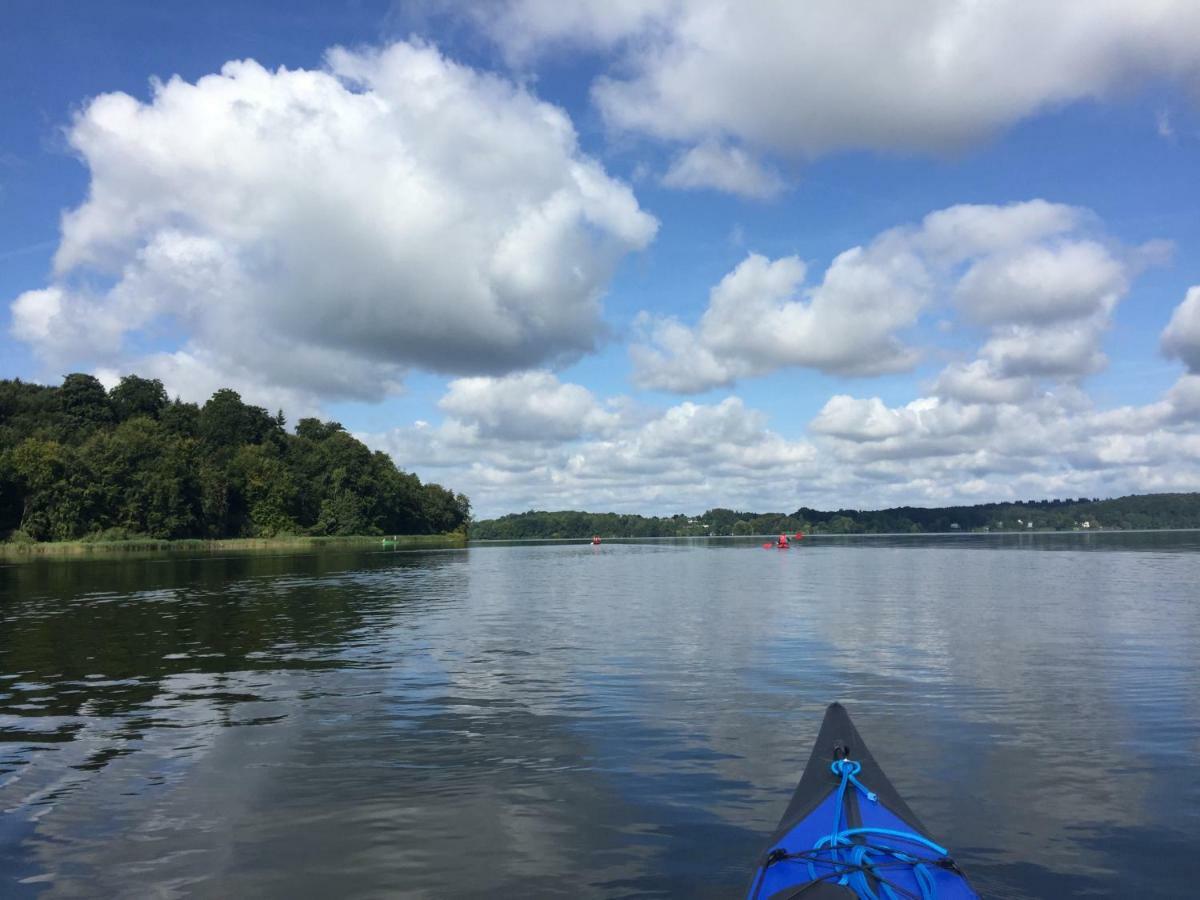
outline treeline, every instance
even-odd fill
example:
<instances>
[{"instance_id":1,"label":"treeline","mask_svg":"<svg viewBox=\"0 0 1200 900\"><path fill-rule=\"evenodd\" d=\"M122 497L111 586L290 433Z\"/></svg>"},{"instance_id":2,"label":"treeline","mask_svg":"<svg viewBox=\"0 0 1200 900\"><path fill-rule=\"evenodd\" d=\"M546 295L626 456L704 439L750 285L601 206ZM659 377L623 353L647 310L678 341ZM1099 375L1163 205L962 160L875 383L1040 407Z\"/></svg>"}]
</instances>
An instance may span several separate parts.
<instances>
[{"instance_id":1,"label":"treeline","mask_svg":"<svg viewBox=\"0 0 1200 900\"><path fill-rule=\"evenodd\" d=\"M676 537L739 534L767 534L800 530L806 523L787 515L742 513L721 509L713 509L696 518L680 514L668 517L650 517L633 514L593 513L574 511L530 511L472 523L471 534L473 539L579 538L597 535L604 537Z\"/></svg>"},{"instance_id":2,"label":"treeline","mask_svg":"<svg viewBox=\"0 0 1200 900\"><path fill-rule=\"evenodd\" d=\"M1136 495L1109 499L1089 498L1042 500L935 508L901 507L877 511L840 510L831 513L801 507L794 515L811 523L814 530L836 533L907 533L998 530L1026 530L1123 529L1200 528L1200 493Z\"/></svg>"},{"instance_id":3,"label":"treeline","mask_svg":"<svg viewBox=\"0 0 1200 900\"><path fill-rule=\"evenodd\" d=\"M1112 499L1062 499L935 508L903 507L874 511L847 509L824 511L803 507L792 513L756 513L716 508L697 516L651 517L570 511L531 511L473 523L471 536L477 539L579 538L597 535L604 537L666 537L756 535L802 532L820 534L910 533L1053 530L1200 528L1200 493L1138 495Z\"/></svg>"},{"instance_id":4,"label":"treeline","mask_svg":"<svg viewBox=\"0 0 1200 900\"><path fill-rule=\"evenodd\" d=\"M283 535L358 535L443 533L466 529L470 514L469 498L400 470L386 453L371 451L337 424L304 417L289 434L282 412L272 416L265 409L244 403L234 390L219 390L203 405L169 399L160 381L129 375L109 391L93 376L72 373L57 387L0 379L0 540L57 541L77 539L273 537Z\"/></svg>"}]
</instances>

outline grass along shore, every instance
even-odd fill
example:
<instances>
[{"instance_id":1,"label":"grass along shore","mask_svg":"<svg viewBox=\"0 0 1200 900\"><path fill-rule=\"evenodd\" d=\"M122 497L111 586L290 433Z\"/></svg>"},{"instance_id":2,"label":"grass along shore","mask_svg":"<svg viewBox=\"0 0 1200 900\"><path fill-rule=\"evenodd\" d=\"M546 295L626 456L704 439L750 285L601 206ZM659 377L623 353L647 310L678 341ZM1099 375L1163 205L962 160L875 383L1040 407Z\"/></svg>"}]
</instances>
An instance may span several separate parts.
<instances>
[{"instance_id":1,"label":"grass along shore","mask_svg":"<svg viewBox=\"0 0 1200 900\"><path fill-rule=\"evenodd\" d=\"M183 552L212 553L231 551L257 551L390 548L405 549L461 547L466 545L466 538L460 533L430 535L342 536L284 536L269 538L189 539L172 540L148 538L84 541L40 542L27 543L13 542L0 543L0 560L10 561L60 557L81 558L137 553L148 554L173 554Z\"/></svg>"}]
</instances>

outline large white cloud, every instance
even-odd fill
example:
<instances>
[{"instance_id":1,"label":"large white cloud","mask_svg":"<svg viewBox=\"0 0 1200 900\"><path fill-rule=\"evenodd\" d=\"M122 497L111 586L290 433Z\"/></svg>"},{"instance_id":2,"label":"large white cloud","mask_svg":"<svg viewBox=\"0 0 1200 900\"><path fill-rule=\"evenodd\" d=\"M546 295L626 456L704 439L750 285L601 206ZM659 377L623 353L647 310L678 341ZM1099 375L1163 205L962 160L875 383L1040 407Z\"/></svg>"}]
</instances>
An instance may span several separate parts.
<instances>
[{"instance_id":1,"label":"large white cloud","mask_svg":"<svg viewBox=\"0 0 1200 900\"><path fill-rule=\"evenodd\" d=\"M1167 354L1181 359L1192 373L1200 374L1200 286L1194 286L1188 290L1185 300L1174 312L1162 337L1163 347Z\"/></svg>"},{"instance_id":2,"label":"large white cloud","mask_svg":"<svg viewBox=\"0 0 1200 900\"><path fill-rule=\"evenodd\" d=\"M539 372L535 392L542 396L572 396L592 402L556 404L540 411L538 432L565 435L561 440L530 440L529 433L481 426L478 416L484 397L510 396L515 386L512 379L471 379L470 400L465 400L462 386L452 387L442 405L448 416L440 425L417 423L382 434L361 436L372 445L393 453L401 464L468 493L478 514L488 516L533 507L608 509L636 512L655 510L675 512L720 504L777 508L802 480L814 476L815 451L808 441L787 439L768 428L767 417L733 396L712 404L683 403L661 411L621 402L597 404L581 386L561 383ZM599 415L599 427L580 426Z\"/></svg>"},{"instance_id":3,"label":"large white cloud","mask_svg":"<svg viewBox=\"0 0 1200 900\"><path fill-rule=\"evenodd\" d=\"M1057 496L1104 496L1158 490L1195 490L1200 484L1200 376L1186 375L1158 401L1098 411L1084 392L1068 385L1014 402L975 403L932 395L892 408L876 397L833 396L810 425L811 440L788 438L773 430L767 416L733 396L714 403L685 402L659 411L624 402L603 402L582 388L540 373L530 387L533 396L577 398L548 406L536 425L541 436L564 435L561 439L530 439L530 433L482 426L478 416L484 403L514 394L515 379L479 379L465 401L462 386L451 389L442 405L448 417L439 425L421 423L362 438L394 454L401 464L468 493L478 514L485 517L532 508L607 510L661 514L698 511L715 506L782 512L804 505L830 508L965 502ZM597 414L604 417L599 428L580 425Z\"/></svg>"},{"instance_id":4,"label":"large white cloud","mask_svg":"<svg viewBox=\"0 0 1200 900\"><path fill-rule=\"evenodd\" d=\"M20 296L12 307L15 333L50 363L141 364L139 348L163 343L218 372L249 370L263 384L304 390L316 397L375 397L412 365L454 374L499 373L554 362L588 352L603 333L599 302L620 256L649 243L657 226L628 189L580 151L569 116L509 82L453 63L428 46L399 42L378 52L332 50L324 70L266 70L253 61L232 62L193 84L176 78L158 84L145 104L125 94L102 95L83 107L67 136L92 176L87 201L64 217L52 285Z\"/></svg>"},{"instance_id":5,"label":"large white cloud","mask_svg":"<svg viewBox=\"0 0 1200 900\"><path fill-rule=\"evenodd\" d=\"M476 378L454 381L440 405L448 417L439 425L420 423L364 438L395 454L401 464L467 491L482 517L531 508L569 508L654 513L696 512L714 506L781 512L805 505L829 508L922 505L1063 496L1112 496L1138 492L1200 489L1200 374L1185 374L1156 401L1101 410L1081 387L1076 372L1051 376L997 373L987 354L997 341L993 332L974 362L947 367L923 397L892 407L876 396L834 395L809 424L810 439L789 438L773 430L766 414L731 396L714 403L684 402L666 409L647 408L625 397L605 399L543 371L502 378ZM1189 314L1197 294L1194 288L1176 311L1174 322ZM1091 321L1095 314L1082 306L1066 324ZM958 212L949 218L980 223L980 216Z\"/></svg>"},{"instance_id":6,"label":"large white cloud","mask_svg":"<svg viewBox=\"0 0 1200 900\"><path fill-rule=\"evenodd\" d=\"M1079 230L1093 217L1085 210L1063 204L1035 199L1001 206L974 204L960 204L930 213L923 220L916 241L924 254L946 265L955 265L972 258L993 254L1009 254L1029 245Z\"/></svg>"},{"instance_id":7,"label":"large white cloud","mask_svg":"<svg viewBox=\"0 0 1200 900\"><path fill-rule=\"evenodd\" d=\"M630 350L639 386L682 392L699 392L785 367L807 367L838 375L872 375L908 369L919 359L919 350L904 343L904 334L928 310L939 305L957 309L969 324L989 327L992 335L980 354L988 368L963 369L948 374L964 390L1008 396L1027 391L1027 384L986 385L985 380L1037 377L1082 377L1105 364L1099 345L1114 307L1127 291L1139 253L1110 247L1085 236L1094 218L1084 210L1037 200L1005 206L963 205L930 213L920 224L887 230L868 244L839 253L816 286L805 287L806 266L797 256L771 260L752 253L712 290L706 310L693 328L674 318L642 316L642 337Z\"/></svg>"},{"instance_id":8,"label":"large white cloud","mask_svg":"<svg viewBox=\"0 0 1200 900\"><path fill-rule=\"evenodd\" d=\"M482 437L555 443L610 432L617 424L617 414L603 408L590 391L580 385L560 382L551 372L533 371L500 378L476 377L453 380L439 407L461 422L477 429Z\"/></svg>"},{"instance_id":9,"label":"large white cloud","mask_svg":"<svg viewBox=\"0 0 1200 900\"><path fill-rule=\"evenodd\" d=\"M1109 312L1127 288L1126 268L1106 248L1093 241L1064 242L1057 246L1031 245L1010 253L993 254L974 264L956 286L954 299L975 320L985 324L1034 322L1049 323Z\"/></svg>"},{"instance_id":10,"label":"large white cloud","mask_svg":"<svg viewBox=\"0 0 1200 900\"><path fill-rule=\"evenodd\" d=\"M998 373L986 359L978 359L968 364L954 363L945 367L936 380L933 387L933 395L970 403L1016 403L1031 396L1037 386L1036 380L1028 377L1006 377Z\"/></svg>"},{"instance_id":11,"label":"large white cloud","mask_svg":"<svg viewBox=\"0 0 1200 900\"><path fill-rule=\"evenodd\" d=\"M969 322L990 326L987 339L974 362L947 365L934 384L936 395L967 402L1012 403L1031 396L1044 381L1074 384L1105 367L1108 361L1101 348L1115 308L1128 291L1138 269L1165 260L1171 248L1167 242L1153 241L1136 248L1123 248L1075 238L1056 230L1042 242L1025 246L1011 246L973 262L952 290L953 301ZM1078 215L1076 225L1086 218Z\"/></svg>"},{"instance_id":12,"label":"large white cloud","mask_svg":"<svg viewBox=\"0 0 1200 900\"><path fill-rule=\"evenodd\" d=\"M523 56L563 41L609 47L625 42L621 73L601 80L594 91L601 108L612 123L664 138L689 141L724 135L789 154L811 155L846 147L938 151L955 148L1044 109L1078 100L1102 98L1150 77L1194 79L1200 71L1200 7L1188 0L1094 2L1090 0L971 2L967 0L916 0L900 4L878 0L849 4L828 0L781 4L773 1L684 0L647 2L509 0L491 20L491 33L505 47Z\"/></svg>"},{"instance_id":13,"label":"large white cloud","mask_svg":"<svg viewBox=\"0 0 1200 900\"><path fill-rule=\"evenodd\" d=\"M877 498L909 496L928 502L981 495L987 499L1039 495L1107 494L1176 488L1194 489L1200 482L1200 468L1194 454L1200 446L1194 391L1185 378L1159 402L1098 412L1085 396L1068 389L1018 404L1005 403L973 404L930 396L893 409L876 398L833 397L813 422L822 457L838 460L846 475L847 490L861 494L864 486L872 486Z\"/></svg>"},{"instance_id":14,"label":"large white cloud","mask_svg":"<svg viewBox=\"0 0 1200 900\"><path fill-rule=\"evenodd\" d=\"M810 426L813 431L857 442L874 442L911 434L936 438L964 436L980 432L990 424L994 414L988 407L943 403L936 397L920 399L898 409L890 409L878 398L860 399L845 395L834 395L825 405Z\"/></svg>"},{"instance_id":15,"label":"large white cloud","mask_svg":"<svg viewBox=\"0 0 1200 900\"><path fill-rule=\"evenodd\" d=\"M1023 325L1008 326L997 330L980 351L982 357L999 378L1020 378L1026 376L1056 378L1074 378L1093 373L1104 367L1106 360L1099 347L1102 328L1108 321L1092 319L1081 323L1051 328Z\"/></svg>"},{"instance_id":16,"label":"large white cloud","mask_svg":"<svg viewBox=\"0 0 1200 900\"><path fill-rule=\"evenodd\" d=\"M1168 416L1171 420L1182 422L1190 421L1195 424L1200 424L1200 375L1190 374L1181 378L1168 392L1164 399L1167 406Z\"/></svg>"},{"instance_id":17,"label":"large white cloud","mask_svg":"<svg viewBox=\"0 0 1200 900\"><path fill-rule=\"evenodd\" d=\"M845 251L830 264L821 284L807 293L803 287L807 267L797 256L773 260L751 253L711 291L708 307L693 330L672 319L645 319L646 338L630 349L639 386L682 392L701 391L787 366L805 366L843 374L879 374L909 368L916 355L900 343L893 333L914 323L929 294L928 276L921 262L904 248L879 245Z\"/></svg>"},{"instance_id":18,"label":"large white cloud","mask_svg":"<svg viewBox=\"0 0 1200 900\"><path fill-rule=\"evenodd\" d=\"M1200 482L1200 376L1186 373L1156 402L1101 411L1070 378L1038 383L1027 373L1006 379L991 369L996 337L984 344L980 359L970 365L949 367L933 385L932 394L898 407L889 407L878 397L833 396L810 424L820 454L842 470L847 492L870 490L876 504L907 496L928 502L955 499L1109 494L1163 490L1196 490ZM1038 343L1039 335L1027 335L1023 360L1040 357L1039 365L1051 366L1059 353L1059 374L1075 374L1073 364L1095 349L1091 335L1079 338L1080 352L1054 342ZM1199 293L1194 287L1172 317L1172 326L1188 317Z\"/></svg>"},{"instance_id":19,"label":"large white cloud","mask_svg":"<svg viewBox=\"0 0 1200 900\"><path fill-rule=\"evenodd\" d=\"M869 0L850 4L831 0L797 2L708 0L504 0L470 14L518 68L563 49L595 48L605 53L610 66L593 84L593 99L611 127L690 146L737 145L744 161L720 178L710 166L704 184L742 193L735 170L751 166L748 154L757 151L804 159L844 148L948 154L1028 117L1077 101L1102 100L1158 78L1196 86L1200 79L1200 8L1190 0L1121 0L1099 3L1092 0L977 2L970 0Z\"/></svg>"}]
</instances>

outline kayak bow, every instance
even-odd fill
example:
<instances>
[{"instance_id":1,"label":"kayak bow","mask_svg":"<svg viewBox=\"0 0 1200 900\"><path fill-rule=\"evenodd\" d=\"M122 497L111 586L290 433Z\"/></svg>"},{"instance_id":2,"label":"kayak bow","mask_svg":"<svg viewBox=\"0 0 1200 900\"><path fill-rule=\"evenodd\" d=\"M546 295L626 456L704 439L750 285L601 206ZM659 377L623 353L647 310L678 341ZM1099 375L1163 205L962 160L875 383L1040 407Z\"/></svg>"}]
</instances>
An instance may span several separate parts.
<instances>
[{"instance_id":1,"label":"kayak bow","mask_svg":"<svg viewBox=\"0 0 1200 900\"><path fill-rule=\"evenodd\" d=\"M844 707L835 702L828 707L812 754L790 803L756 869L748 900L828 900L916 898L923 900L961 900L978 897L945 848L936 843L885 776L858 733Z\"/></svg>"}]
</instances>

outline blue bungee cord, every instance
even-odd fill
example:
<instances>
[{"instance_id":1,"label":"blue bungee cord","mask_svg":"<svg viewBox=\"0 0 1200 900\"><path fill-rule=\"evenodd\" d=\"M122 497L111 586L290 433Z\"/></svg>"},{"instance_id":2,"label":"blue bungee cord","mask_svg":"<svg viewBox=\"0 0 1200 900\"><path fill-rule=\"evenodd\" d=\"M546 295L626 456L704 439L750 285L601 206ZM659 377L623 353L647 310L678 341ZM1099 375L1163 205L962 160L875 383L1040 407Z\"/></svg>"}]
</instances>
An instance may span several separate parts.
<instances>
[{"instance_id":1,"label":"blue bungee cord","mask_svg":"<svg viewBox=\"0 0 1200 900\"><path fill-rule=\"evenodd\" d=\"M808 885L837 878L836 884L848 887L861 900L899 900L919 897L908 889L893 884L880 870L909 866L922 900L937 900L939 893L937 883L928 864L954 872L960 872L945 848L915 832L879 827L844 828L842 820L846 791L853 787L872 803L878 802L878 797L857 779L862 764L845 756L831 762L831 772L840 779L836 793L833 830L816 841L811 850L794 852L778 847L769 853L760 869L750 896L756 900L760 897L767 870L773 864L785 861L806 862L810 878ZM893 846L855 841L867 836L878 836L902 841L937 854L937 858L916 855ZM818 865L830 870L823 873L817 872ZM872 879L879 885L879 894L872 885ZM804 892L803 884L795 897Z\"/></svg>"},{"instance_id":2,"label":"blue bungee cord","mask_svg":"<svg viewBox=\"0 0 1200 900\"><path fill-rule=\"evenodd\" d=\"M948 852L945 848L915 833L892 829L865 827L848 829L841 827L845 793L852 785L870 802L877 802L877 795L861 783L856 777L862 768L861 764L847 757L831 762L831 772L840 778L835 806L833 828L830 834L818 840L813 847L813 851L820 851L828 847L831 864L836 867L846 866L849 870L838 879L838 884L848 886L863 900L882 900L872 888L866 873L881 861L876 856L888 857L911 866L923 900L936 900L938 892L935 880L925 865L926 860L895 848L857 843L851 839L859 835L875 835L898 838L918 846L925 847L944 858ZM898 895L884 880L879 881L885 900L898 900ZM808 863L809 872L814 881L823 878L816 871L816 861L809 856ZM848 853L844 860L841 855L842 851Z\"/></svg>"}]
</instances>

